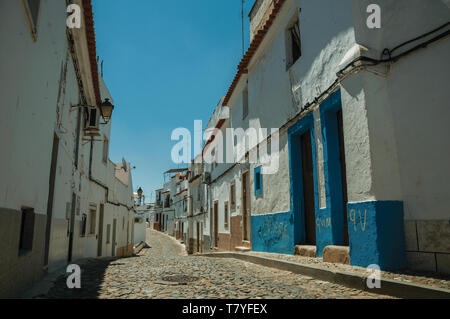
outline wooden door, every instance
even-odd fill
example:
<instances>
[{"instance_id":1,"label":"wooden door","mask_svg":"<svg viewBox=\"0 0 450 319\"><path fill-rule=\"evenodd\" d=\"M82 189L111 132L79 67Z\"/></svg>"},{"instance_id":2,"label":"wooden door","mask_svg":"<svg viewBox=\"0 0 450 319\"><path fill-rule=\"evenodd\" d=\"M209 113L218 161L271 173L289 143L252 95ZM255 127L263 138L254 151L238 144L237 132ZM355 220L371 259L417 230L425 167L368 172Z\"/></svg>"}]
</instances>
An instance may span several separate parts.
<instances>
[{"instance_id":1,"label":"wooden door","mask_svg":"<svg viewBox=\"0 0 450 319\"><path fill-rule=\"evenodd\" d=\"M303 206L304 210L305 232L305 244L310 245L316 245L315 220L314 189L313 164L312 154L311 137L310 131L308 131L301 136L301 143L303 187Z\"/></svg>"},{"instance_id":2,"label":"wooden door","mask_svg":"<svg viewBox=\"0 0 450 319\"><path fill-rule=\"evenodd\" d=\"M115 219L113 219L113 223L112 240L112 256L115 257L116 255L116 238L117 224L117 220ZM128 238L127 240L127 245L128 243Z\"/></svg>"},{"instance_id":3,"label":"wooden door","mask_svg":"<svg viewBox=\"0 0 450 319\"><path fill-rule=\"evenodd\" d=\"M249 174L250 173L247 172L243 173L242 182L242 210L243 240L248 241L249 239L248 223L250 207L250 203L249 178Z\"/></svg>"},{"instance_id":4,"label":"wooden door","mask_svg":"<svg viewBox=\"0 0 450 319\"><path fill-rule=\"evenodd\" d=\"M216 202L218 201L214 202L214 247L218 247L218 202Z\"/></svg>"},{"instance_id":5,"label":"wooden door","mask_svg":"<svg viewBox=\"0 0 450 319\"><path fill-rule=\"evenodd\" d=\"M201 223L197 222L197 227L196 231L197 231L196 236L197 250L195 251L200 252L200 224Z\"/></svg>"},{"instance_id":6,"label":"wooden door","mask_svg":"<svg viewBox=\"0 0 450 319\"><path fill-rule=\"evenodd\" d=\"M347 214L347 208L348 198L347 191L346 170L346 166L345 151L344 142L343 123L343 119L342 110L339 110L336 114L337 118L338 128L339 139L340 153L341 179L342 185L343 207L344 231L344 245L349 245L348 225Z\"/></svg>"},{"instance_id":7,"label":"wooden door","mask_svg":"<svg viewBox=\"0 0 450 319\"><path fill-rule=\"evenodd\" d=\"M98 239L97 256L100 257L102 256L103 238L103 231L104 213L104 204L100 204L99 221L99 228Z\"/></svg>"}]
</instances>

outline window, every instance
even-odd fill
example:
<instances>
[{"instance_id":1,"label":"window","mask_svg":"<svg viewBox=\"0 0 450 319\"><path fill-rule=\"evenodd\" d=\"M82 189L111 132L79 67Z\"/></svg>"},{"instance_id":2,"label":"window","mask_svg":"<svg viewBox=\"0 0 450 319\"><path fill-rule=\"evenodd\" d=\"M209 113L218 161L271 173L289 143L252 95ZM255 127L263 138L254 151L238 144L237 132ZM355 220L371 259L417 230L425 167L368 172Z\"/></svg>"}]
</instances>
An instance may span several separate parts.
<instances>
[{"instance_id":1,"label":"window","mask_svg":"<svg viewBox=\"0 0 450 319\"><path fill-rule=\"evenodd\" d=\"M81 210L80 200L80 196L77 196L76 205L76 215L79 216L80 216ZM80 185L81 187L81 184Z\"/></svg>"},{"instance_id":2,"label":"window","mask_svg":"<svg viewBox=\"0 0 450 319\"><path fill-rule=\"evenodd\" d=\"M106 244L110 244L111 240L110 241L111 233L111 226L109 223L107 226L107 239Z\"/></svg>"},{"instance_id":3,"label":"window","mask_svg":"<svg viewBox=\"0 0 450 319\"><path fill-rule=\"evenodd\" d=\"M232 182L230 188L230 199L231 205L230 209L231 211L235 211L236 209L236 191L235 182Z\"/></svg>"},{"instance_id":4,"label":"window","mask_svg":"<svg viewBox=\"0 0 450 319\"><path fill-rule=\"evenodd\" d=\"M83 213L82 215L81 226L81 232L80 237L84 237L86 236L87 224L87 215Z\"/></svg>"},{"instance_id":5,"label":"window","mask_svg":"<svg viewBox=\"0 0 450 319\"><path fill-rule=\"evenodd\" d=\"M214 148L211 152L211 172L213 172L215 165L216 158L216 154L215 154L216 152Z\"/></svg>"},{"instance_id":6,"label":"window","mask_svg":"<svg viewBox=\"0 0 450 319\"><path fill-rule=\"evenodd\" d=\"M22 0L23 5L25 9L28 22L30 27L33 40L34 41L38 40L37 39L37 28L39 13L40 4L40 0Z\"/></svg>"},{"instance_id":7,"label":"window","mask_svg":"<svg viewBox=\"0 0 450 319\"><path fill-rule=\"evenodd\" d=\"M170 206L170 194L168 194L165 199L164 204L164 208L169 208Z\"/></svg>"},{"instance_id":8,"label":"window","mask_svg":"<svg viewBox=\"0 0 450 319\"><path fill-rule=\"evenodd\" d=\"M34 232L35 216L34 210L29 208L24 208L26 209L22 209L21 218L20 238L19 243L19 255L23 255L31 251L32 251L33 245Z\"/></svg>"},{"instance_id":9,"label":"window","mask_svg":"<svg viewBox=\"0 0 450 319\"><path fill-rule=\"evenodd\" d=\"M186 212L187 210L187 202L185 198L183 201L183 211Z\"/></svg>"},{"instance_id":10,"label":"window","mask_svg":"<svg viewBox=\"0 0 450 319\"><path fill-rule=\"evenodd\" d=\"M286 31L286 48L287 52L286 56L287 68L288 70L301 56L301 41L299 23L298 16L298 12L293 19L290 25Z\"/></svg>"},{"instance_id":11,"label":"window","mask_svg":"<svg viewBox=\"0 0 450 319\"><path fill-rule=\"evenodd\" d=\"M102 161L103 159L103 163L107 163L108 159L109 147L109 142L108 138L105 137L104 139L103 148L103 156Z\"/></svg>"},{"instance_id":12,"label":"window","mask_svg":"<svg viewBox=\"0 0 450 319\"><path fill-rule=\"evenodd\" d=\"M197 201L200 201L201 199L201 184L198 185L197 194Z\"/></svg>"},{"instance_id":13,"label":"window","mask_svg":"<svg viewBox=\"0 0 450 319\"><path fill-rule=\"evenodd\" d=\"M95 210L91 210L89 213L89 219L90 224L89 233L90 235L94 235L96 232L96 212Z\"/></svg>"},{"instance_id":14,"label":"window","mask_svg":"<svg viewBox=\"0 0 450 319\"><path fill-rule=\"evenodd\" d=\"M255 196L261 196L262 194L262 181L261 166L254 168L254 173L255 191Z\"/></svg>"},{"instance_id":15,"label":"window","mask_svg":"<svg viewBox=\"0 0 450 319\"><path fill-rule=\"evenodd\" d=\"M225 202L224 207L224 226L227 230L228 226L229 215L228 206L228 202Z\"/></svg>"},{"instance_id":16,"label":"window","mask_svg":"<svg viewBox=\"0 0 450 319\"><path fill-rule=\"evenodd\" d=\"M247 86L243 92L243 120L245 120L248 115L249 109L248 92L248 84Z\"/></svg>"}]
</instances>

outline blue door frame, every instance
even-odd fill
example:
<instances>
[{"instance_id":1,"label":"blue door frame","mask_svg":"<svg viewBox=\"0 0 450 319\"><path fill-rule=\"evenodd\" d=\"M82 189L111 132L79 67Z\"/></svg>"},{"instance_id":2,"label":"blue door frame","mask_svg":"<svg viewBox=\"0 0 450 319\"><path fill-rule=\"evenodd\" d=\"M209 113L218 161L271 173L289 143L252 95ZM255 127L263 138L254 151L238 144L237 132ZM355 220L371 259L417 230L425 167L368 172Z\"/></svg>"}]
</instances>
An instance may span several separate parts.
<instances>
[{"instance_id":1,"label":"blue door frame","mask_svg":"<svg viewBox=\"0 0 450 319\"><path fill-rule=\"evenodd\" d=\"M306 236L305 223L304 199L303 190L303 173L302 164L301 141L301 136L308 132L311 136L311 140L313 167L314 191L314 198L315 216L317 217L318 213L319 201L318 188L316 150L316 143L314 129L314 118L312 112L300 120L288 130L288 134L290 170L290 195L291 213L293 217L294 239L294 245L305 243L305 234ZM317 227L316 225L316 243L317 241Z\"/></svg>"},{"instance_id":2,"label":"blue door frame","mask_svg":"<svg viewBox=\"0 0 450 319\"><path fill-rule=\"evenodd\" d=\"M349 231L344 229L344 210L342 176L340 157L339 133L338 129L337 112L342 110L341 93L339 89L323 102L320 107L320 113L322 134L325 189L326 199L326 208L320 209L321 220L328 221L321 230L322 234L321 243L322 249L328 245L344 245L344 231Z\"/></svg>"}]
</instances>

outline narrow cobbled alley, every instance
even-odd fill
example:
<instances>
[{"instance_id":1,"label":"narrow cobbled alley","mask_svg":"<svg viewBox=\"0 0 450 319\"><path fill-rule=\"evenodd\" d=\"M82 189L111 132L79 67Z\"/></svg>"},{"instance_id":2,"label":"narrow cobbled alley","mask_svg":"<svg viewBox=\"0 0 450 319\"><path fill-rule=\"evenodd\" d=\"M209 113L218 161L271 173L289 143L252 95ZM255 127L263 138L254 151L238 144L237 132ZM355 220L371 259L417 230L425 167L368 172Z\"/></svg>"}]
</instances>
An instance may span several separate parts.
<instances>
[{"instance_id":1,"label":"narrow cobbled alley","mask_svg":"<svg viewBox=\"0 0 450 319\"><path fill-rule=\"evenodd\" d=\"M82 272L81 279L81 289L68 289L66 283L66 276L60 276L46 295L37 296L34 298L55 298L59 299L86 298L113 299L117 298L146 299L202 299L231 298L247 299L270 298L306 299L313 298L389 298L385 296L365 292L291 273L232 259L221 259L196 256L186 256L182 247L177 241L162 233L150 230L147 234L147 241L150 247L144 249L137 255L133 257L118 259L89 260L81 265Z\"/></svg>"}]
</instances>

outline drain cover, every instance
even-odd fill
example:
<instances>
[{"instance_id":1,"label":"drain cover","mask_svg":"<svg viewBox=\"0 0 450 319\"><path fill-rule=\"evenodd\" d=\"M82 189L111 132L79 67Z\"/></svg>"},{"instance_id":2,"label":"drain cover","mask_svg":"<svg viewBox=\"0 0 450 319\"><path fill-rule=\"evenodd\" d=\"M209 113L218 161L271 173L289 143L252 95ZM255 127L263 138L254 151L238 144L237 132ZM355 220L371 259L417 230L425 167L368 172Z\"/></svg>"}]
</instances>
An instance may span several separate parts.
<instances>
[{"instance_id":1,"label":"drain cover","mask_svg":"<svg viewBox=\"0 0 450 319\"><path fill-rule=\"evenodd\" d=\"M185 284L197 281L200 279L197 277L185 275L170 275L161 278L162 281L172 283Z\"/></svg>"}]
</instances>

